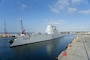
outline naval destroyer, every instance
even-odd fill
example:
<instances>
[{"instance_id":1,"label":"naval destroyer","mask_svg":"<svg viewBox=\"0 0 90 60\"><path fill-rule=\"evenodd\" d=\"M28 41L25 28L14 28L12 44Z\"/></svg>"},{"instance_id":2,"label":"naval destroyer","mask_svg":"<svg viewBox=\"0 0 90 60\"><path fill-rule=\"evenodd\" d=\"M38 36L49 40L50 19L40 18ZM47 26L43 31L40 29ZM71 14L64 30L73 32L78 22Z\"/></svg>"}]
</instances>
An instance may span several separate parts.
<instances>
[{"instance_id":1,"label":"naval destroyer","mask_svg":"<svg viewBox=\"0 0 90 60\"><path fill-rule=\"evenodd\" d=\"M63 36L63 34L59 33L57 29L55 28L57 27L49 24L46 29L45 33L36 33L32 34L29 36L28 36L23 33L20 35L22 36L20 36L14 40L14 42L9 46L12 47L22 45L32 43L44 41L48 40L52 40Z\"/></svg>"}]
</instances>

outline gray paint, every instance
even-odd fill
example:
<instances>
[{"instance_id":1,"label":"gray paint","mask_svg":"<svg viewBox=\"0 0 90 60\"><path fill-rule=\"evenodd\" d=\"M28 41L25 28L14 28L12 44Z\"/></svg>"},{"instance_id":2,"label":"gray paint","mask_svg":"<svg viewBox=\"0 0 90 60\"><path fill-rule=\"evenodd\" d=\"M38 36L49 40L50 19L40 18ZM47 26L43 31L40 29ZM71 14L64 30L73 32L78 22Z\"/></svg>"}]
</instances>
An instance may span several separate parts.
<instances>
[{"instance_id":1,"label":"gray paint","mask_svg":"<svg viewBox=\"0 0 90 60\"><path fill-rule=\"evenodd\" d=\"M32 35L31 37L27 36L22 36L24 37L21 36L15 39L14 42L9 46L11 47L20 45L32 43L43 41L49 40L61 37L64 35L58 34L59 35L53 34L42 34L40 35Z\"/></svg>"},{"instance_id":2,"label":"gray paint","mask_svg":"<svg viewBox=\"0 0 90 60\"><path fill-rule=\"evenodd\" d=\"M25 44L38 42L42 41L51 40L57 38L64 36L63 35L59 33L55 26L51 25L48 25L45 33L44 34L38 33L32 34L30 38L29 36L24 36L24 34L21 34L21 36L14 40L14 42L9 46L11 47Z\"/></svg>"}]
</instances>

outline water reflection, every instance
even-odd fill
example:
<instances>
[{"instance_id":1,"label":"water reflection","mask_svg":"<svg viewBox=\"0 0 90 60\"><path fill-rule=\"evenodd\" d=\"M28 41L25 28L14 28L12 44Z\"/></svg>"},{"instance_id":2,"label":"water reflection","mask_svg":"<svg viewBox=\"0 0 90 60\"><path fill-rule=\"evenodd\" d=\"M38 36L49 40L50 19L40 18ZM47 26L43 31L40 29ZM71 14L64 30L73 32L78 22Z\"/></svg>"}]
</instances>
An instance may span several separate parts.
<instances>
[{"instance_id":1,"label":"water reflection","mask_svg":"<svg viewBox=\"0 0 90 60\"><path fill-rule=\"evenodd\" d=\"M62 51L66 48L69 43L73 40L76 35L68 35L64 36L64 37L52 40L42 42L30 44L21 46L10 48L8 47L11 45L7 42L6 48L4 48L0 47L0 49L3 51L0 51L0 55L2 58L2 60L8 60L6 59L11 60L55 60L56 58L61 52ZM3 43L1 45L4 43L0 42L1 43Z\"/></svg>"},{"instance_id":2,"label":"water reflection","mask_svg":"<svg viewBox=\"0 0 90 60\"><path fill-rule=\"evenodd\" d=\"M58 44L60 40L57 40L62 38L58 38L58 39L47 41L36 43L26 45L15 47L12 48L15 52L21 55L26 53L29 52L33 52L37 50L39 51L44 49L48 54L52 54L50 53L55 50L57 46L56 44Z\"/></svg>"}]
</instances>

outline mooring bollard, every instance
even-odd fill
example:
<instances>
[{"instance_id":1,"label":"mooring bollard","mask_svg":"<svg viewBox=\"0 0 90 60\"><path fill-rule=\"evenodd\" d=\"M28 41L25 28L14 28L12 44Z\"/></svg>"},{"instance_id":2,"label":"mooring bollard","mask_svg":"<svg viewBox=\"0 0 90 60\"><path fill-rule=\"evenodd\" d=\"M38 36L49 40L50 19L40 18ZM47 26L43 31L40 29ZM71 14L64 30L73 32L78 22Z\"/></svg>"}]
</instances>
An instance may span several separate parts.
<instances>
[{"instance_id":1,"label":"mooring bollard","mask_svg":"<svg viewBox=\"0 0 90 60\"><path fill-rule=\"evenodd\" d=\"M67 52L65 51L63 51L62 55L63 57L67 56Z\"/></svg>"},{"instance_id":2,"label":"mooring bollard","mask_svg":"<svg viewBox=\"0 0 90 60\"><path fill-rule=\"evenodd\" d=\"M72 45L73 44L69 44L68 47L68 49L71 49Z\"/></svg>"}]
</instances>

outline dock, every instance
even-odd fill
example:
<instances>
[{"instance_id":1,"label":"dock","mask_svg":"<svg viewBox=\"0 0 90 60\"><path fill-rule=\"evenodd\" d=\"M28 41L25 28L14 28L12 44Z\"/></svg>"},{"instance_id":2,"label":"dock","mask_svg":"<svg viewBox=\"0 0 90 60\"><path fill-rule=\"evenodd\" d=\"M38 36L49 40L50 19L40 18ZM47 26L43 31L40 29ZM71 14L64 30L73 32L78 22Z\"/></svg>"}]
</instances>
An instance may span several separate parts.
<instances>
[{"instance_id":1,"label":"dock","mask_svg":"<svg viewBox=\"0 0 90 60\"><path fill-rule=\"evenodd\" d=\"M0 34L0 38L9 37L16 37L16 38L20 35L16 34Z\"/></svg>"},{"instance_id":2,"label":"dock","mask_svg":"<svg viewBox=\"0 0 90 60\"><path fill-rule=\"evenodd\" d=\"M62 51L58 57L57 56L57 60L90 60L90 35L88 34L78 34L80 35L76 35L78 36L70 43L66 49L67 50Z\"/></svg>"}]
</instances>

